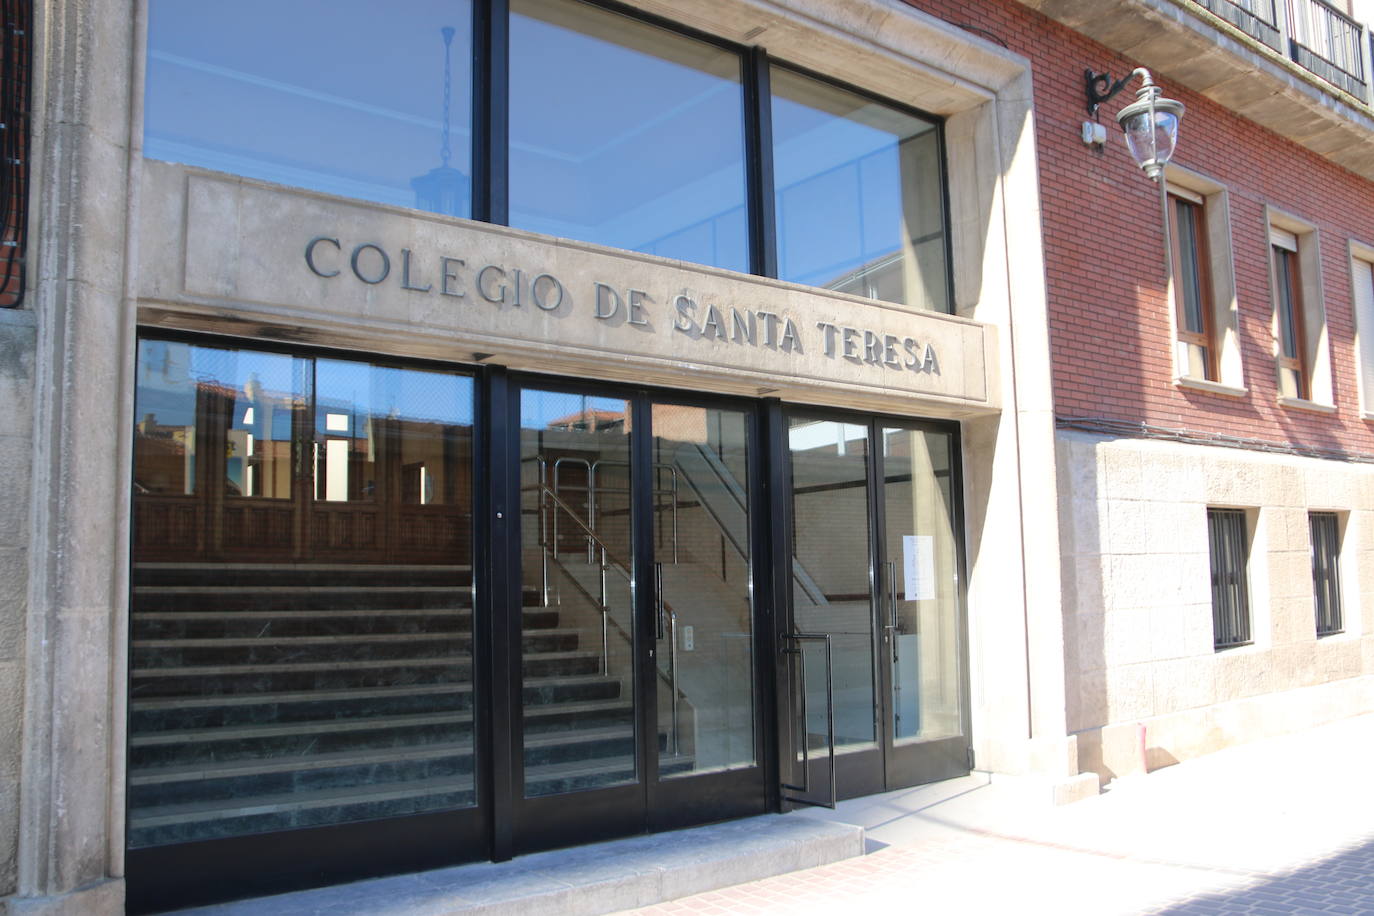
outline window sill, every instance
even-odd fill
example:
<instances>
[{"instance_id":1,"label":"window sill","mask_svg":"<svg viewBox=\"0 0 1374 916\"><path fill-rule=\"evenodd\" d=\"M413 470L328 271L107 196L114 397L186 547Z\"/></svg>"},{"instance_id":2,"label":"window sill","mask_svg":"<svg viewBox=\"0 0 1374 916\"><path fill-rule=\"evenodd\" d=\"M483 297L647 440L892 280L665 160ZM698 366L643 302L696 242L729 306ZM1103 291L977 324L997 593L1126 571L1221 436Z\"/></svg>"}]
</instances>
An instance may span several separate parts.
<instances>
[{"instance_id":1,"label":"window sill","mask_svg":"<svg viewBox=\"0 0 1374 916\"><path fill-rule=\"evenodd\" d=\"M1185 376L1174 379L1176 386L1207 393L1236 398L1241 398L1248 395L1248 388L1231 386L1227 384Z\"/></svg>"},{"instance_id":2,"label":"window sill","mask_svg":"<svg viewBox=\"0 0 1374 916\"><path fill-rule=\"evenodd\" d=\"M1361 635L1343 628L1342 629L1324 633L1320 632L1316 633L1316 638L1319 643L1329 643L1358 642Z\"/></svg>"},{"instance_id":3,"label":"window sill","mask_svg":"<svg viewBox=\"0 0 1374 916\"><path fill-rule=\"evenodd\" d=\"M1336 405L1330 405L1298 398L1278 397L1277 402L1279 406L1325 414L1334 414L1337 410Z\"/></svg>"}]
</instances>

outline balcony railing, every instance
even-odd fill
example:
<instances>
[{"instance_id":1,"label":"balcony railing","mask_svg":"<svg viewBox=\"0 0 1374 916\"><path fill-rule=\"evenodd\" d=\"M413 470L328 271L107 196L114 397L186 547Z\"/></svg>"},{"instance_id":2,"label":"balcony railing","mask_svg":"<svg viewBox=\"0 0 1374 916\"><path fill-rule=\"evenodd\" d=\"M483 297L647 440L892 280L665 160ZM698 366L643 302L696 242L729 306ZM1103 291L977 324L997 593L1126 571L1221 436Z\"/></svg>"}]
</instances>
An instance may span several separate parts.
<instances>
[{"instance_id":1,"label":"balcony railing","mask_svg":"<svg viewBox=\"0 0 1374 916\"><path fill-rule=\"evenodd\" d=\"M1197 4L1335 86L1367 102L1371 101L1366 59L1369 47L1368 31L1365 27L1322 0L1191 0Z\"/></svg>"}]
</instances>

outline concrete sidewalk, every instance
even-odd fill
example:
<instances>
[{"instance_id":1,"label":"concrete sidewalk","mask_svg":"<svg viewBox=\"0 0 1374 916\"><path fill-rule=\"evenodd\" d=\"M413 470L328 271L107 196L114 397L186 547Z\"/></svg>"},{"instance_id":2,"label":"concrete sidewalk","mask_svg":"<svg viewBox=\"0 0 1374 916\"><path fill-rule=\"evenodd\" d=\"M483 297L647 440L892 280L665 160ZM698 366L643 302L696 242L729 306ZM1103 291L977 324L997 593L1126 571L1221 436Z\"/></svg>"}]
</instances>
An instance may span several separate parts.
<instances>
[{"instance_id":1,"label":"concrete sidewalk","mask_svg":"<svg viewBox=\"0 0 1374 916\"><path fill-rule=\"evenodd\" d=\"M639 909L640 914L854 913L969 914L1259 914L1374 913L1374 714L1235 748L1112 784L1102 796L1061 807L1049 806L1044 789L1011 779L978 774L932 786L842 803L837 811L811 810L797 815L862 825L870 852L863 857Z\"/></svg>"}]
</instances>

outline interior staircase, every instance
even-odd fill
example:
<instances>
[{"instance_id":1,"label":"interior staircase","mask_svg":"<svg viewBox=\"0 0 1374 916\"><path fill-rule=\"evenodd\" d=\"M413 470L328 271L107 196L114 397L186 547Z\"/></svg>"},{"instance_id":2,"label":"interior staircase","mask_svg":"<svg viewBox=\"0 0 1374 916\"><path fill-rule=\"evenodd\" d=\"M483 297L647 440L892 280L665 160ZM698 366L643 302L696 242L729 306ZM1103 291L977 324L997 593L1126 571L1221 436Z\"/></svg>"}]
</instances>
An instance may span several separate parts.
<instances>
[{"instance_id":1,"label":"interior staircase","mask_svg":"<svg viewBox=\"0 0 1374 916\"><path fill-rule=\"evenodd\" d=\"M129 778L129 845L135 848L450 809L474 804L472 577L469 567L138 563L134 567L131 618ZM537 590L525 591L523 614L525 793L547 795L634 779L634 705L619 677L603 674L599 634L572 629L558 607L541 607Z\"/></svg>"}]
</instances>

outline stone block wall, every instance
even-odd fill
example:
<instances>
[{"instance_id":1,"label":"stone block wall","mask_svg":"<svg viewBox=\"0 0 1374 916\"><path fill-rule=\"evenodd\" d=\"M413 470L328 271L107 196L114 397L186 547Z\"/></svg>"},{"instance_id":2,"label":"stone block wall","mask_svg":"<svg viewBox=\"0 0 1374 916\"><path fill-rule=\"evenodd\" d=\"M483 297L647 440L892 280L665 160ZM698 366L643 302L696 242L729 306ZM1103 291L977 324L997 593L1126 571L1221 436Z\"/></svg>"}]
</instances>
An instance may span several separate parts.
<instances>
[{"instance_id":1,"label":"stone block wall","mask_svg":"<svg viewBox=\"0 0 1374 916\"><path fill-rule=\"evenodd\" d=\"M1374 466L1152 440L1112 439L1061 431L1058 442L1059 474L1069 484L1061 490L1068 723L1079 736L1080 765L1107 778L1141 770L1138 727L1145 726L1148 768L1327 720L1374 710ZM1248 575L1253 644L1224 650L1214 649L1207 514L1208 507L1244 508L1251 537ZM1308 512L1336 511L1343 522L1340 562L1344 631L1320 638L1316 636Z\"/></svg>"}]
</instances>

